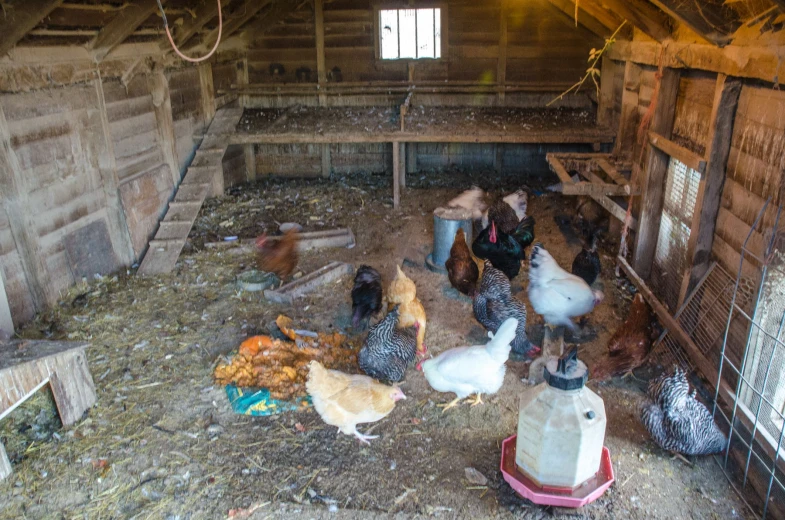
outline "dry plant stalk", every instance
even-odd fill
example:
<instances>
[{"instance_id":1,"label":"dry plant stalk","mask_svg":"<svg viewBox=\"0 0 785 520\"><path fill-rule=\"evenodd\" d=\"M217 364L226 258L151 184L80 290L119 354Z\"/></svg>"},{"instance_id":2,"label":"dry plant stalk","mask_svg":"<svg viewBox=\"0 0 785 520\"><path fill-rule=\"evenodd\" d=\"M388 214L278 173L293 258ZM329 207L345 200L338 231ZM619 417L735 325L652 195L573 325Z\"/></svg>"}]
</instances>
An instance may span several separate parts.
<instances>
[{"instance_id":1,"label":"dry plant stalk","mask_svg":"<svg viewBox=\"0 0 785 520\"><path fill-rule=\"evenodd\" d=\"M626 23L626 19L619 26L610 37L606 39L603 48L599 49L591 48L588 59L590 65L582 79L557 96L545 106L549 106L555 102L562 99L568 94L573 91L578 91L586 81L587 79L591 78L595 85L598 99L600 95L600 86L596 79L600 77L600 70L597 65L602 57L610 48L616 42L615 37ZM577 12L578 2L576 2L576 26L577 24Z\"/></svg>"}]
</instances>

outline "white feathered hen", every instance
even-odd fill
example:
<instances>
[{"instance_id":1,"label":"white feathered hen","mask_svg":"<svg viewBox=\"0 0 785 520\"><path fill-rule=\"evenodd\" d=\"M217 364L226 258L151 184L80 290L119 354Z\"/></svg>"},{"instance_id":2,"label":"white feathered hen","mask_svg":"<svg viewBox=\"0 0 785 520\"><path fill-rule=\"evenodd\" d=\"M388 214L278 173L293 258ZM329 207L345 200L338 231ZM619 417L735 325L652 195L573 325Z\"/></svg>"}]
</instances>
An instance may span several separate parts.
<instances>
[{"instance_id":1,"label":"white feathered hen","mask_svg":"<svg viewBox=\"0 0 785 520\"><path fill-rule=\"evenodd\" d=\"M447 208L462 208L471 212L473 220L480 220L486 212L488 207L485 201L485 192L480 188L474 185L472 188L463 192L459 195L451 200L447 204Z\"/></svg>"},{"instance_id":2,"label":"white feathered hen","mask_svg":"<svg viewBox=\"0 0 785 520\"><path fill-rule=\"evenodd\" d=\"M506 369L505 365L511 350L510 344L515 339L518 322L516 318L510 318L503 322L495 335L488 331L490 341L485 345L457 347L446 351L434 358L421 362L417 368L421 368L430 386L438 392L454 392L457 397L444 407L444 411L457 405L459 401L473 394L477 394L472 406L482 403L481 393L495 394L502 386Z\"/></svg>"},{"instance_id":3,"label":"white feathered hen","mask_svg":"<svg viewBox=\"0 0 785 520\"><path fill-rule=\"evenodd\" d=\"M596 305L602 301L603 295L602 291L594 290L582 279L562 269L545 249L541 243L536 243L532 251L530 262L528 296L533 308L536 313L542 315L546 323L552 326L563 325L574 331L578 330L571 318L582 316L592 311Z\"/></svg>"}]
</instances>

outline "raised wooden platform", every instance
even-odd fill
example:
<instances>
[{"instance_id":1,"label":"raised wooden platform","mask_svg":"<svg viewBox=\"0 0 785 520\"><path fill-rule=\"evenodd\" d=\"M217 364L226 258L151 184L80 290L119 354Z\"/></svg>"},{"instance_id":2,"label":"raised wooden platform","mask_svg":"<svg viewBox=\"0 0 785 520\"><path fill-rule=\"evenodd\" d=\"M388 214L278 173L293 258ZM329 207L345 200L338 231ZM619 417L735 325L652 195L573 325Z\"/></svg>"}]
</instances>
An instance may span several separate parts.
<instances>
[{"instance_id":1,"label":"raised wooden platform","mask_svg":"<svg viewBox=\"0 0 785 520\"><path fill-rule=\"evenodd\" d=\"M234 130L242 115L243 108L225 108L218 110L181 183L174 198L169 204L168 211L159 225L157 232L151 241L139 269L139 274L157 274L170 272L174 267L194 222L206 197L222 195L224 186L222 164L222 159L229 144L223 135Z\"/></svg>"},{"instance_id":2,"label":"raised wooden platform","mask_svg":"<svg viewBox=\"0 0 785 520\"><path fill-rule=\"evenodd\" d=\"M0 421L7 415L46 384L50 385L63 426L71 425L81 418L85 411L95 403L96 397L93 380L88 367L85 352L86 343L76 342L16 340L0 345ZM0 480L11 474L11 466L3 446L0 442Z\"/></svg>"}]
</instances>

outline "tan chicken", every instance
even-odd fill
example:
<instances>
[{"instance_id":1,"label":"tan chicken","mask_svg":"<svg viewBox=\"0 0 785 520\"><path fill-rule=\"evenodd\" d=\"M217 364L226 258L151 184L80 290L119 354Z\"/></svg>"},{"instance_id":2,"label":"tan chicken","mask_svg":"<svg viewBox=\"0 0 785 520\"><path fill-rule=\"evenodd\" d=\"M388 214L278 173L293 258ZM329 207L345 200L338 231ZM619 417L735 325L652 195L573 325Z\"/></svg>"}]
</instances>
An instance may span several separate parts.
<instances>
[{"instance_id":1,"label":"tan chicken","mask_svg":"<svg viewBox=\"0 0 785 520\"><path fill-rule=\"evenodd\" d=\"M643 364L651 350L653 342L652 315L651 310L639 292L634 298L629 311L628 317L612 336L608 344L608 352L590 366L590 376L592 380L599 381L605 380L615 376L627 375Z\"/></svg>"},{"instance_id":2,"label":"tan chicken","mask_svg":"<svg viewBox=\"0 0 785 520\"><path fill-rule=\"evenodd\" d=\"M282 280L286 278L292 274L297 266L299 258L297 248L299 236L295 229L289 229L283 236L276 240L270 239L267 235L263 235L257 238L256 243L258 251L257 264L260 270L274 273Z\"/></svg>"},{"instance_id":3,"label":"tan chicken","mask_svg":"<svg viewBox=\"0 0 785 520\"><path fill-rule=\"evenodd\" d=\"M364 435L357 431L357 424L375 422L380 420L393 411L396 401L406 398L399 387L381 384L366 375L349 375L338 371L325 369L323 365L317 361L312 361L305 389L311 397L315 409L325 423L337 427L339 431L347 435L353 435L365 444L379 436Z\"/></svg>"},{"instance_id":4,"label":"tan chicken","mask_svg":"<svg viewBox=\"0 0 785 520\"><path fill-rule=\"evenodd\" d=\"M395 305L400 305L399 312L398 328L406 328L411 327L416 323L420 324L417 333L417 355L422 358L427 355L427 348L424 341L426 324L426 313L420 301L416 296L416 284L401 270L400 266L396 266L397 270L397 274L390 284L387 297L388 303L388 310L392 310Z\"/></svg>"}]
</instances>

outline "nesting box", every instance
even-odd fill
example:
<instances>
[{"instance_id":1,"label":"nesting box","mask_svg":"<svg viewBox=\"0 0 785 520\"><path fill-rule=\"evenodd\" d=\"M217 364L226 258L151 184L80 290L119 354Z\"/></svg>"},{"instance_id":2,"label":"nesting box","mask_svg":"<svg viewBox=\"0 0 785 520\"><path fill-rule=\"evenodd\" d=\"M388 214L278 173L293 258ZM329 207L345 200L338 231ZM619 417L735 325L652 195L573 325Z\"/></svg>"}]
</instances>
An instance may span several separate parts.
<instances>
[{"instance_id":1,"label":"nesting box","mask_svg":"<svg viewBox=\"0 0 785 520\"><path fill-rule=\"evenodd\" d=\"M585 385L588 375L586 364L576 359L576 349L562 358L550 358L544 370L545 381L529 390L521 397L515 459L518 469L541 487L574 489L589 481L600 469L606 424L606 416L603 400Z\"/></svg>"}]
</instances>

